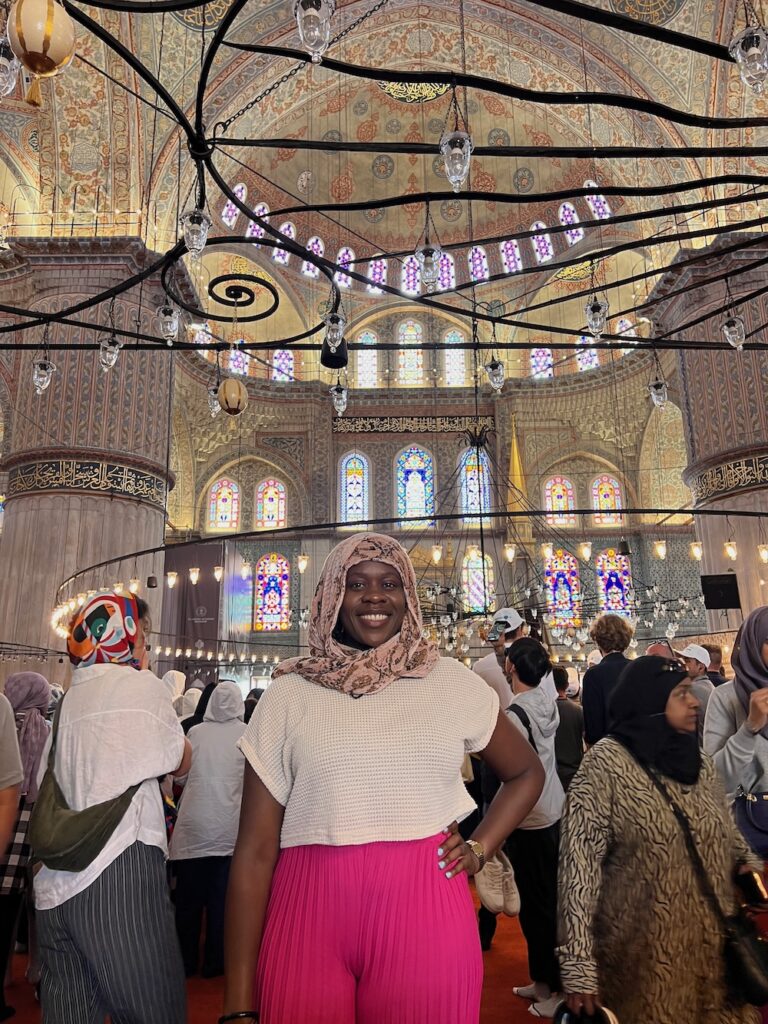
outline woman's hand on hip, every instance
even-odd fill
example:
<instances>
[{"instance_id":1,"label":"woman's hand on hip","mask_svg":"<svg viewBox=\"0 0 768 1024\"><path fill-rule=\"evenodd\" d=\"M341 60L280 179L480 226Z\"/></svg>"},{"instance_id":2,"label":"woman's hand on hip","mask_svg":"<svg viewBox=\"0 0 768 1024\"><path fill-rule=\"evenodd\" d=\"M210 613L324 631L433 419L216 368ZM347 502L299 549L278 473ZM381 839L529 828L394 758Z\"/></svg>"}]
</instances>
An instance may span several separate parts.
<instances>
[{"instance_id":1,"label":"woman's hand on hip","mask_svg":"<svg viewBox=\"0 0 768 1024\"><path fill-rule=\"evenodd\" d=\"M570 992L565 994L565 1000L569 1010L575 1014L585 1013L589 1016L593 1016L600 1005L596 993L574 993Z\"/></svg>"},{"instance_id":2,"label":"woman's hand on hip","mask_svg":"<svg viewBox=\"0 0 768 1024\"><path fill-rule=\"evenodd\" d=\"M464 841L459 831L458 824L454 820L444 832L437 850L438 866L447 879L451 879L460 873L464 872L470 877L478 871L480 866L478 858Z\"/></svg>"}]
</instances>

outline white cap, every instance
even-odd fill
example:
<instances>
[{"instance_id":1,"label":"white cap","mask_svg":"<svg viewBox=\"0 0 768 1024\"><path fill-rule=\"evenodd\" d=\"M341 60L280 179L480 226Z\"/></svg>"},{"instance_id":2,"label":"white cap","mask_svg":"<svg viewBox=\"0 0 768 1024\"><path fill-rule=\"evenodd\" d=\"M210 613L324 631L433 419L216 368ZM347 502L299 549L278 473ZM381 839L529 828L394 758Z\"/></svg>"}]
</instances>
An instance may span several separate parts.
<instances>
[{"instance_id":1,"label":"white cap","mask_svg":"<svg viewBox=\"0 0 768 1024\"><path fill-rule=\"evenodd\" d=\"M492 626L489 632L487 639L491 641L499 639L503 635L518 629L525 621L518 611L512 608L506 607L501 609L495 613L492 622Z\"/></svg>"},{"instance_id":2,"label":"white cap","mask_svg":"<svg viewBox=\"0 0 768 1024\"><path fill-rule=\"evenodd\" d=\"M711 657L709 652L703 647L697 644L692 644L687 645L680 653L680 657L695 659L704 665L708 669L711 663Z\"/></svg>"}]
</instances>

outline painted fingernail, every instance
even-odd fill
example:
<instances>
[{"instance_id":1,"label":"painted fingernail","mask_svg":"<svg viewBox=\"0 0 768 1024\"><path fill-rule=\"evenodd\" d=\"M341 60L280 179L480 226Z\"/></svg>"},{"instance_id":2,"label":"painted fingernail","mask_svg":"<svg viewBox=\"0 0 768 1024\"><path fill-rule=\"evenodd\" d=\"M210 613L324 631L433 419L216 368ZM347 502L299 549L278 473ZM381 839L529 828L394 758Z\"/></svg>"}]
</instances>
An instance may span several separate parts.
<instances>
[{"instance_id":1,"label":"painted fingernail","mask_svg":"<svg viewBox=\"0 0 768 1024\"><path fill-rule=\"evenodd\" d=\"M446 864L446 860L440 860L438 864L439 868L441 869L445 868Z\"/></svg>"},{"instance_id":2,"label":"painted fingernail","mask_svg":"<svg viewBox=\"0 0 768 1024\"><path fill-rule=\"evenodd\" d=\"M439 847L437 851L437 855L441 857L444 853L444 849L443 847Z\"/></svg>"},{"instance_id":3,"label":"painted fingernail","mask_svg":"<svg viewBox=\"0 0 768 1024\"><path fill-rule=\"evenodd\" d=\"M451 871L447 871L445 877L449 879L451 878L453 874Z\"/></svg>"}]
</instances>

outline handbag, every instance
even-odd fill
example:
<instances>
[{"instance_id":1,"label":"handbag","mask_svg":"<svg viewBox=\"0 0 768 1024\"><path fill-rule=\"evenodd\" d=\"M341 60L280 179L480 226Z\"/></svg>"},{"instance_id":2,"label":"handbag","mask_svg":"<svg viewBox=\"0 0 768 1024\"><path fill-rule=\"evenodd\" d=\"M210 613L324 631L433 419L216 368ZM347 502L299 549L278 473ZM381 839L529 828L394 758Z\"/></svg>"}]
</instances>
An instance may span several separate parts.
<instances>
[{"instance_id":1,"label":"handbag","mask_svg":"<svg viewBox=\"0 0 768 1024\"><path fill-rule=\"evenodd\" d=\"M649 768L637 761L640 766L670 807L681 829L688 853L702 894L710 905L721 927L724 937L724 957L726 969L726 980L730 994L737 1001L763 1007L768 1001L768 942L759 932L751 917L741 908L732 914L727 914L722 908L710 880L695 841L687 816L673 799L660 779Z\"/></svg>"},{"instance_id":2,"label":"handbag","mask_svg":"<svg viewBox=\"0 0 768 1024\"><path fill-rule=\"evenodd\" d=\"M511 863L503 851L499 850L494 856L487 860L484 866L473 878L478 897L485 908L493 914L503 913L507 916L514 917L520 913L520 897Z\"/></svg>"},{"instance_id":3,"label":"handbag","mask_svg":"<svg viewBox=\"0 0 768 1024\"><path fill-rule=\"evenodd\" d=\"M135 785L113 799L76 811L69 807L55 775L55 753L60 713L65 698L61 697L53 719L51 743L46 771L38 793L29 823L28 837L34 858L53 870L79 872L89 866L103 849L121 821L141 783Z\"/></svg>"},{"instance_id":4,"label":"handbag","mask_svg":"<svg viewBox=\"0 0 768 1024\"><path fill-rule=\"evenodd\" d=\"M768 792L758 792L748 793L741 789L734 802L734 812L738 827L753 850L764 859L768 859Z\"/></svg>"}]
</instances>

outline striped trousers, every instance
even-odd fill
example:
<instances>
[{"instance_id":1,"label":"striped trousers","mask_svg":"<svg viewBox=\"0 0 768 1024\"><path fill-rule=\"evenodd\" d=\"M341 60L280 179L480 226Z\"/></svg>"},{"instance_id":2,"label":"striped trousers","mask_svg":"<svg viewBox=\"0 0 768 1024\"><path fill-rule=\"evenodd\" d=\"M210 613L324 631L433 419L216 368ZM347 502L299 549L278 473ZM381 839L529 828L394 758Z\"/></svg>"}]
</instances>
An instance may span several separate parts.
<instances>
[{"instance_id":1,"label":"striped trousers","mask_svg":"<svg viewBox=\"0 0 768 1024\"><path fill-rule=\"evenodd\" d=\"M108 1013L113 1024L186 1024L185 980L167 885L164 857L161 849L136 842L122 853L89 887L57 907L37 912L41 965L41 1000L44 1024L102 1024Z\"/></svg>"}]
</instances>

